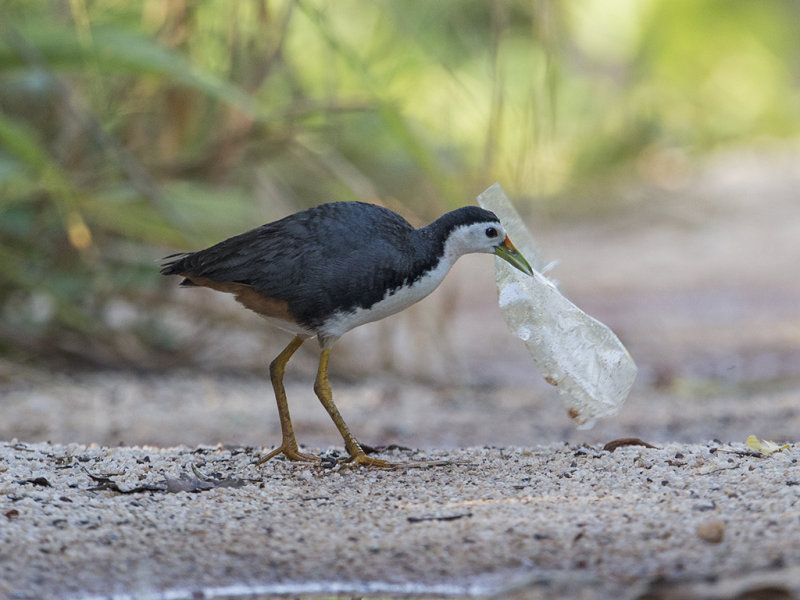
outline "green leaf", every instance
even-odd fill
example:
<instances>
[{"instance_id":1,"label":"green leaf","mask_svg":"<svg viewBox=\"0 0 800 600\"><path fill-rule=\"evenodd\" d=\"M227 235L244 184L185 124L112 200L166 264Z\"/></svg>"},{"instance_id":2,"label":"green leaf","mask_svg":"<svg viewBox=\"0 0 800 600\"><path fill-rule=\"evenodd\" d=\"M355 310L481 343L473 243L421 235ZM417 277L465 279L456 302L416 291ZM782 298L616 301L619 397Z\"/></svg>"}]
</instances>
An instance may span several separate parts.
<instances>
[{"instance_id":1,"label":"green leaf","mask_svg":"<svg viewBox=\"0 0 800 600\"><path fill-rule=\"evenodd\" d=\"M116 75L123 73L139 76L150 75L168 79L170 83L182 85L235 108L256 120L268 121L270 116L263 106L255 102L251 96L240 87L190 62L182 55L159 44L156 40L125 29L109 26L92 28L89 45L80 39L76 31L69 29L40 29L23 33L25 42L34 47L48 67L61 71L85 72L88 64L102 72ZM0 46L0 71L30 66L20 54L7 46Z\"/></svg>"}]
</instances>

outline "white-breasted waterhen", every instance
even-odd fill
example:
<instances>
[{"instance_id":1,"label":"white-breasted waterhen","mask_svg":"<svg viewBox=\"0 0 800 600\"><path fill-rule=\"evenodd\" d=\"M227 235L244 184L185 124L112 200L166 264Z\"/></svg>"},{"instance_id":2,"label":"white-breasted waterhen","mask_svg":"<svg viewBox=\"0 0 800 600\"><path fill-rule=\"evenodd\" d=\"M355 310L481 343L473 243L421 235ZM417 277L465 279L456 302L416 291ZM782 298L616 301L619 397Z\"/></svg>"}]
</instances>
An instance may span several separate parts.
<instances>
[{"instance_id":1,"label":"white-breasted waterhen","mask_svg":"<svg viewBox=\"0 0 800 600\"><path fill-rule=\"evenodd\" d=\"M291 460L318 461L318 457L300 452L293 429L283 383L286 363L306 339L316 336L322 349L314 390L341 434L351 463L387 467L393 464L367 456L350 431L334 403L328 377L328 361L332 346L342 334L360 325L380 319L403 310L435 290L459 256L469 253L493 253L530 275L531 267L510 241L495 214L473 205L449 212L425 227L414 228L398 214L379 206L358 202L334 202L313 207L225 240L205 250L166 256L161 274L183 276L182 286L201 286L233 294L240 303L296 336L270 364L270 376L277 402L283 443L260 460L259 464L281 453Z\"/></svg>"}]
</instances>

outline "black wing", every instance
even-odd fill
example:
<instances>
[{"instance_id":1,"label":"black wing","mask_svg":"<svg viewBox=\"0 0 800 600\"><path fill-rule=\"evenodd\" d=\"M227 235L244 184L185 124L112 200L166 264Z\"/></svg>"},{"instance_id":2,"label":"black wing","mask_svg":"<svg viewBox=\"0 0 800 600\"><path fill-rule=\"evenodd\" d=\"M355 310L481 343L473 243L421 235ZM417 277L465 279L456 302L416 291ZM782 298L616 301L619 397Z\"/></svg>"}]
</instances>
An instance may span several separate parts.
<instances>
[{"instance_id":1,"label":"black wing","mask_svg":"<svg viewBox=\"0 0 800 600\"><path fill-rule=\"evenodd\" d=\"M314 328L337 310L347 311L360 306L367 307L382 299L387 288L397 287L410 277L418 249L413 247L413 227L399 215L385 208L358 202L341 202L320 205L225 240L205 250L166 257L161 272L166 275L176 274L196 278L206 278L216 282L235 282L251 286L264 295L287 302L291 312L301 324Z\"/></svg>"}]
</instances>

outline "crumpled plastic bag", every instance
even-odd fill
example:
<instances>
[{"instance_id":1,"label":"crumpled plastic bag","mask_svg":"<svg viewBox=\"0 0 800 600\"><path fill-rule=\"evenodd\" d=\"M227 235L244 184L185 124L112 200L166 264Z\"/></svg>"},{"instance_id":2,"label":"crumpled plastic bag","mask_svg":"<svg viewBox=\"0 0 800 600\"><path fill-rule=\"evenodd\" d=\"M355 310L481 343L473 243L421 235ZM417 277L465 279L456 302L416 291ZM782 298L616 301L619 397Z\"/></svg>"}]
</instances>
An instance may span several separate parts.
<instances>
[{"instance_id":1,"label":"crumpled plastic bag","mask_svg":"<svg viewBox=\"0 0 800 600\"><path fill-rule=\"evenodd\" d=\"M498 216L515 246L529 261L534 271L533 277L524 274L501 259L496 258L495 267L500 309L510 330L524 342L546 381L557 388L570 418L582 429L590 429L598 418L616 415L627 397L637 374L637 368L630 354L613 332L601 322L586 314L561 294L554 284L541 273L543 265L531 234L499 184L495 184L478 196L478 203Z\"/></svg>"}]
</instances>

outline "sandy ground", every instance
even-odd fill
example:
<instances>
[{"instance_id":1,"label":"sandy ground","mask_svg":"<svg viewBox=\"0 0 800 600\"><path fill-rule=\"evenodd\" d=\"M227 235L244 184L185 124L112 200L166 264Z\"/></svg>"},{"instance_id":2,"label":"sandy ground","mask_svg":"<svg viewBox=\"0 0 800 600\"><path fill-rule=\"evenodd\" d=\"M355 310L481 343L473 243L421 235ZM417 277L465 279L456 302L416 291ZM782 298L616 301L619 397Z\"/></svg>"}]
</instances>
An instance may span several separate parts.
<instances>
[{"instance_id":1,"label":"sandy ground","mask_svg":"<svg viewBox=\"0 0 800 600\"><path fill-rule=\"evenodd\" d=\"M562 259L554 275L569 298L617 331L640 366L640 377L620 415L584 432L574 429L553 389L542 382L522 344L508 335L496 306L490 257L464 258L436 294L400 316L350 333L335 349L331 365L335 399L355 434L368 445L401 445L386 456L396 461L443 459L459 463L443 467L381 471L332 467L342 443L311 391L317 350L309 343L290 364L287 388L299 441L326 458L323 466L295 465L278 459L258 468L252 463L280 434L264 366L286 341L242 312L215 328L215 313L201 326L176 316L178 334L196 338L202 368L161 373L143 372L52 373L0 362L0 598L228 598L366 596L541 598L800 598L800 279L800 221L797 217L798 152L772 155L742 154L713 161L675 190L658 192L645 204L631 191L630 209L587 222L530 223L548 256ZM749 453L743 442L750 434L791 445L768 458ZM603 450L607 441L635 436L655 445ZM176 294L176 302L216 302L211 296Z\"/></svg>"},{"instance_id":2,"label":"sandy ground","mask_svg":"<svg viewBox=\"0 0 800 600\"><path fill-rule=\"evenodd\" d=\"M611 452L598 446L562 444L530 447L468 448L452 451L393 451L385 456L393 460L445 459L464 464L390 471L300 466L277 460L258 468L252 464L258 453L251 448L158 448L8 443L0 447L3 469L0 592L10 598L100 597L161 598L232 597L255 591L262 595L323 596L336 593L403 596L484 595L532 597L637 598L727 597L710 583L739 584L739 592L772 589L784 593L761 598L797 597L800 548L800 445L767 457L752 456L743 445L709 444L666 444L658 448L622 447ZM707 587L710 595L681 595Z\"/></svg>"}]
</instances>

